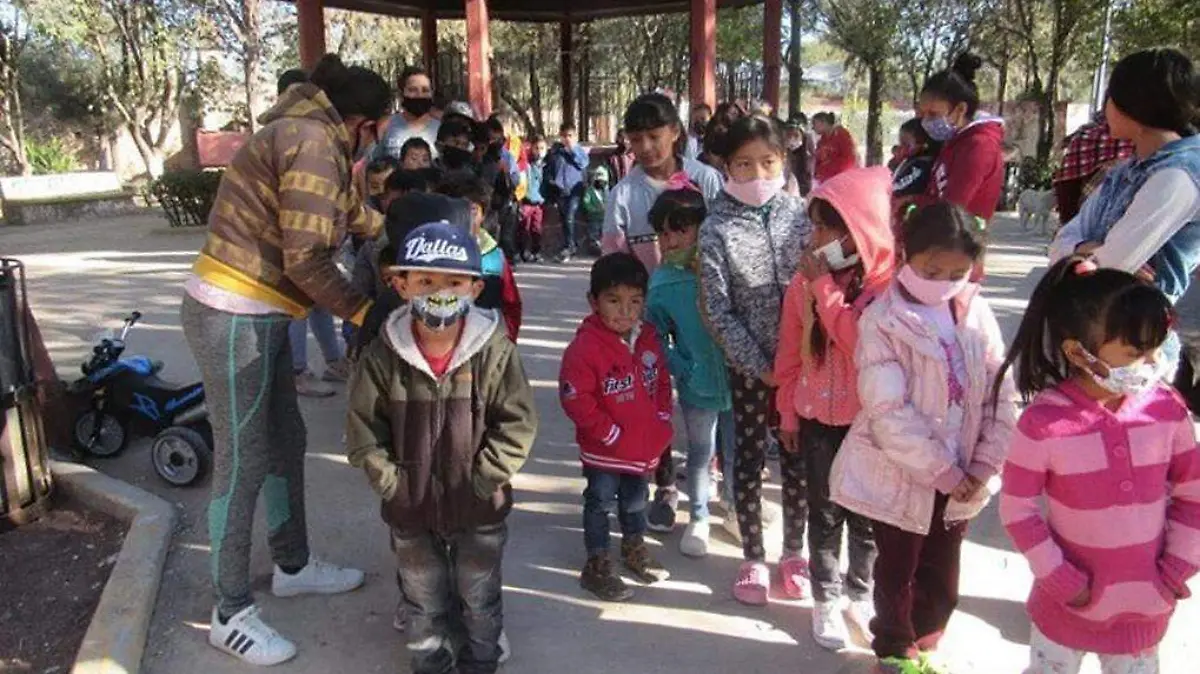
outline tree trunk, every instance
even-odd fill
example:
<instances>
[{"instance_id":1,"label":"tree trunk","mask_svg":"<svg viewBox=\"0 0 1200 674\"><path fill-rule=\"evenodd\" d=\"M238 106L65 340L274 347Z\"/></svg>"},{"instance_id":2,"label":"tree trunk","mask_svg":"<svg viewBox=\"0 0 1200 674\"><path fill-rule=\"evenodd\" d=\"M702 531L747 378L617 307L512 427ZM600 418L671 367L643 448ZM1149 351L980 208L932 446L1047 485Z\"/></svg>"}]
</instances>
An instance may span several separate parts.
<instances>
[{"instance_id":1,"label":"tree trunk","mask_svg":"<svg viewBox=\"0 0 1200 674\"><path fill-rule=\"evenodd\" d=\"M243 71L245 79L244 85L250 132L254 133L259 129L256 95L263 54L260 20L260 0L242 0L243 19L245 28L243 50Z\"/></svg>"},{"instance_id":2,"label":"tree trunk","mask_svg":"<svg viewBox=\"0 0 1200 674\"><path fill-rule=\"evenodd\" d=\"M1003 117L1005 110L1007 93L1009 70L1009 59L1005 53L999 67L998 90L998 96L997 115Z\"/></svg>"},{"instance_id":3,"label":"tree trunk","mask_svg":"<svg viewBox=\"0 0 1200 674\"><path fill-rule=\"evenodd\" d=\"M789 116L794 116L801 111L803 82L802 51L802 23L800 19L802 8L803 0L789 0L789 11L791 16L790 47L788 65L789 88L788 97L788 104Z\"/></svg>"},{"instance_id":4,"label":"tree trunk","mask_svg":"<svg viewBox=\"0 0 1200 674\"><path fill-rule=\"evenodd\" d=\"M160 177L164 171L165 158L163 150L147 140L144 134L147 129L142 129L132 124L127 124L126 127L145 166L147 175L153 179Z\"/></svg>"},{"instance_id":5,"label":"tree trunk","mask_svg":"<svg viewBox=\"0 0 1200 674\"><path fill-rule=\"evenodd\" d=\"M542 96L542 91L537 72L537 55L536 50L530 50L528 57L528 68L529 84L531 95L531 105L534 129L538 135L546 135L544 119Z\"/></svg>"},{"instance_id":6,"label":"tree trunk","mask_svg":"<svg viewBox=\"0 0 1200 674\"><path fill-rule=\"evenodd\" d=\"M872 166L881 164L883 159L882 140L882 105L884 82L884 65L880 63L869 65L867 136L866 141L867 145L866 164Z\"/></svg>"}]
</instances>

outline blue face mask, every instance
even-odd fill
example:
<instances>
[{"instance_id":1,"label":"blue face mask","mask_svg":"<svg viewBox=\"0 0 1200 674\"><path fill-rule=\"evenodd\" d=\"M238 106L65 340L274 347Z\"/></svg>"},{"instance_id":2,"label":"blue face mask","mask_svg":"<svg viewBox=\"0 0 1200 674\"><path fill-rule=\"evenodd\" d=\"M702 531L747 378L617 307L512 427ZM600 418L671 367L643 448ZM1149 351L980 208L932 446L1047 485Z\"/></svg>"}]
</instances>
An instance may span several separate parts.
<instances>
[{"instance_id":1,"label":"blue face mask","mask_svg":"<svg viewBox=\"0 0 1200 674\"><path fill-rule=\"evenodd\" d=\"M945 142L951 139L956 134L956 129L950 122L946 116L922 118L921 125L930 138L937 142Z\"/></svg>"},{"instance_id":2,"label":"blue face mask","mask_svg":"<svg viewBox=\"0 0 1200 674\"><path fill-rule=\"evenodd\" d=\"M449 329L465 317L471 308L472 302L471 297L458 295L449 290L443 290L435 293L413 297L411 301L413 316L431 330L436 331L441 331Z\"/></svg>"}]
</instances>

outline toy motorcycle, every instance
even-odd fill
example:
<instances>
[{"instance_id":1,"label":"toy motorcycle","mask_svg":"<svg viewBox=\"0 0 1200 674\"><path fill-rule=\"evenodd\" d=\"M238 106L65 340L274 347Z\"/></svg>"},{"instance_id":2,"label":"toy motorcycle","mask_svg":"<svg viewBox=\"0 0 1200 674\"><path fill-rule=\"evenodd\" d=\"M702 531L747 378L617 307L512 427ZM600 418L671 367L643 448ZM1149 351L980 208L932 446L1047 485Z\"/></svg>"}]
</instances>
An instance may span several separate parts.
<instances>
[{"instance_id":1,"label":"toy motorcycle","mask_svg":"<svg viewBox=\"0 0 1200 674\"><path fill-rule=\"evenodd\" d=\"M204 390L201 382L181 387L158 378L164 363L139 356L122 359L127 335L142 316L135 310L125 320L120 337L101 337L93 349L91 358L82 365L83 377L71 385L71 393L88 398L88 403L73 423L73 437L77 449L93 456L110 457L119 454L127 444L130 432L152 437L151 456L154 469L161 478L174 486L186 486L198 481L208 472L212 459L212 431L204 401Z\"/></svg>"}]
</instances>

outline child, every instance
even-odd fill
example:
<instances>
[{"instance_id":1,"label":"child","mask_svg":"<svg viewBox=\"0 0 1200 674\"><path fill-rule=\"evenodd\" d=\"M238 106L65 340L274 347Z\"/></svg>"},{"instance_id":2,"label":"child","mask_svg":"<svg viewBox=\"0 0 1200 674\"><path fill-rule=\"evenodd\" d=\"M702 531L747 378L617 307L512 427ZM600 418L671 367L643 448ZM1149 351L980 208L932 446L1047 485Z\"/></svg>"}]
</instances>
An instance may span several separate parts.
<instances>
[{"instance_id":1,"label":"child","mask_svg":"<svg viewBox=\"0 0 1200 674\"><path fill-rule=\"evenodd\" d=\"M476 132L476 125L471 118L457 114L447 114L442 120L437 133L437 146L438 154L436 166L443 171L453 171L473 168L473 139Z\"/></svg>"},{"instance_id":2,"label":"child","mask_svg":"<svg viewBox=\"0 0 1200 674\"><path fill-rule=\"evenodd\" d=\"M624 116L624 130L637 161L625 178L614 187L608 201L603 229L602 251L606 253L617 251L632 251L652 273L660 260L654 231L647 217L654 200L669 187L678 188L691 181L699 186L709 204L721 191L721 177L713 168L683 156L687 136L674 103L663 94L653 93L640 96L629 105Z\"/></svg>"},{"instance_id":3,"label":"child","mask_svg":"<svg viewBox=\"0 0 1200 674\"><path fill-rule=\"evenodd\" d=\"M369 162L366 168L367 196L368 196L367 205L382 213L386 213L386 209L382 204L381 200L386 192L386 184L388 179L397 169L397 162L389 156Z\"/></svg>"},{"instance_id":4,"label":"child","mask_svg":"<svg viewBox=\"0 0 1200 674\"><path fill-rule=\"evenodd\" d=\"M826 649L839 650L847 645L847 632L839 601L843 590L840 562L843 526L848 529L849 571L846 578L851 620L862 635L869 637L869 622L873 612L870 596L872 571L876 553L870 521L830 501L828 476L834 459L859 409L854 355L858 339L858 321L866 307L883 294L891 284L895 253L890 214L891 176L884 167L848 170L823 183L813 192L808 211L814 227L809 249L800 259L799 269L785 296L774 373L778 381L777 406L781 414L782 464L803 463L803 468L784 468L784 490L805 488L787 479L799 475L807 477L808 537L814 603L812 625L814 639ZM799 541L785 541L791 555L800 555Z\"/></svg>"},{"instance_id":5,"label":"child","mask_svg":"<svg viewBox=\"0 0 1200 674\"><path fill-rule=\"evenodd\" d=\"M520 208L520 235L517 243L524 261L539 263L543 261L541 246L545 209L544 181L546 166L547 142L543 136L537 135L532 139L530 160L524 171L523 181L526 187Z\"/></svg>"},{"instance_id":6,"label":"child","mask_svg":"<svg viewBox=\"0 0 1200 674\"><path fill-rule=\"evenodd\" d=\"M728 176L723 192L712 202L708 218L700 232L699 246L703 310L729 364L737 440L734 486L737 530L742 539L744 560L734 585L734 597L748 605L766 605L770 576L765 560L761 490L766 444L775 433L774 404L776 381L773 373L784 295L812 231L800 198L784 193L786 152L784 133L777 121L753 115L734 122L723 143ZM803 488L783 494L786 548L797 553L803 548L807 509ZM808 565L798 553L780 559L784 597L803 597ZM790 484L804 485L803 474L784 475ZM802 471L803 463L789 460L783 470Z\"/></svg>"},{"instance_id":7,"label":"child","mask_svg":"<svg viewBox=\"0 0 1200 674\"><path fill-rule=\"evenodd\" d=\"M709 521L710 467L718 440L726 457L724 465L732 478L733 450L733 415L724 355L708 331L698 305L697 242L700 226L707 214L703 196L697 188L668 190L659 196L648 216L657 234L663 262L651 276L647 313L664 343L669 368L674 378L682 411L687 445L687 490L691 518L680 542L681 553L691 557L705 557L708 552L710 526Z\"/></svg>"},{"instance_id":8,"label":"child","mask_svg":"<svg viewBox=\"0 0 1200 674\"><path fill-rule=\"evenodd\" d=\"M1030 403L1020 418L1004 471L999 515L1010 537L1027 558L1036 578L1026 606L1033 622L1029 674L1077 674L1086 653L1098 653L1102 670L1109 674L1158 674L1157 648L1178 600L1190 596L1186 583L1200 565L1200 459L1190 415L1181 398L1162 380L1161 349L1175 316L1162 292L1123 271L1096 268L1094 263L1072 255L1053 266L1035 289L1004 368L1016 364L1018 389Z\"/></svg>"},{"instance_id":9,"label":"child","mask_svg":"<svg viewBox=\"0 0 1200 674\"><path fill-rule=\"evenodd\" d=\"M427 141L423 138L415 136L405 141L401 148L400 168L405 170L412 171L430 168L433 164L432 157L432 150Z\"/></svg>"},{"instance_id":10,"label":"child","mask_svg":"<svg viewBox=\"0 0 1200 674\"><path fill-rule=\"evenodd\" d=\"M899 131L901 160L894 171L892 191L895 201L895 214L902 214L905 207L927 192L933 166L941 146L930 138L922 125L920 118L912 118L902 124Z\"/></svg>"},{"instance_id":11,"label":"child","mask_svg":"<svg viewBox=\"0 0 1200 674\"><path fill-rule=\"evenodd\" d=\"M491 199L491 190L477 175L467 171L455 171L444 176L436 191L441 194L468 200L472 207L472 229L481 250L484 287L476 302L482 308L499 310L504 319L509 337L516 343L522 318L522 304L520 294L508 260L493 237L485 230L483 225L488 215Z\"/></svg>"},{"instance_id":12,"label":"child","mask_svg":"<svg viewBox=\"0 0 1200 674\"><path fill-rule=\"evenodd\" d=\"M380 339L375 339L360 359L349 399L347 439L350 464L363 469L383 503L383 517L391 528L403 598L411 618L407 636L414 674L438 674L448 671L492 674L498 667L502 629L501 564L507 533L505 521L512 506L511 478L523 464L535 439L537 424L533 395L514 344L505 337L499 314L472 305L483 289L478 247L467 230L444 222L418 226L400 245L386 270L390 284L408 303L389 316ZM449 625L459 624L466 632L465 643L457 649Z\"/></svg>"},{"instance_id":13,"label":"child","mask_svg":"<svg viewBox=\"0 0 1200 674\"><path fill-rule=\"evenodd\" d=\"M560 402L567 416L574 422L585 479L583 527L588 560L581 574L580 586L606 601L627 601L633 594L615 570L609 556L609 515L615 503L622 533L621 559L638 581L648 584L667 578L667 572L650 554L644 538L649 475L656 467L663 448L669 446L672 436L671 413L673 408L670 379L665 368L665 359L653 326L642 320L648 275L643 265L629 254L618 253L602 257L593 265L588 299L593 312L583 322L563 356L560 377Z\"/></svg>"},{"instance_id":14,"label":"child","mask_svg":"<svg viewBox=\"0 0 1200 674\"><path fill-rule=\"evenodd\" d=\"M940 201L919 210L905 223L903 234L905 262L888 291L866 308L859 322L857 351L858 393L862 406L833 462L830 480L831 500L850 511L872 519L878 555L874 569L873 650L880 660L879 671L907 674L938 669L929 661L957 604L960 551L968 521L984 508L993 490L990 484L1002 466L1016 415L1011 381L1003 378L997 394L991 389L1003 362L1004 342L994 315L968 276L983 253L983 224L959 206Z\"/></svg>"},{"instance_id":15,"label":"child","mask_svg":"<svg viewBox=\"0 0 1200 674\"><path fill-rule=\"evenodd\" d=\"M596 166L590 172L590 182L584 193L581 206L587 227L587 246L595 253L599 254L601 233L605 216L605 207L606 199L609 189L609 178L607 169L602 166Z\"/></svg>"}]
</instances>

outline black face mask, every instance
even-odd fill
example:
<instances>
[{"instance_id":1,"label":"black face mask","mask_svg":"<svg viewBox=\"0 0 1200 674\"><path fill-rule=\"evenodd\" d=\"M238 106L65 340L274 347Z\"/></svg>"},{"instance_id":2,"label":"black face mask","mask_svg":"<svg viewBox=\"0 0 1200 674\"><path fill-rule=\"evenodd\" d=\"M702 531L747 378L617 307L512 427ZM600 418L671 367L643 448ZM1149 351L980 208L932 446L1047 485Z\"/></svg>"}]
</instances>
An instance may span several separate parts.
<instances>
[{"instance_id":1,"label":"black face mask","mask_svg":"<svg viewBox=\"0 0 1200 674\"><path fill-rule=\"evenodd\" d=\"M471 151L455 147L441 147L441 160L444 166L449 169L459 169L468 166L471 162L473 155Z\"/></svg>"},{"instance_id":2,"label":"black face mask","mask_svg":"<svg viewBox=\"0 0 1200 674\"><path fill-rule=\"evenodd\" d=\"M432 98L415 98L407 97L402 97L401 106L404 111L415 117L421 117L429 113L433 107L433 102Z\"/></svg>"}]
</instances>

